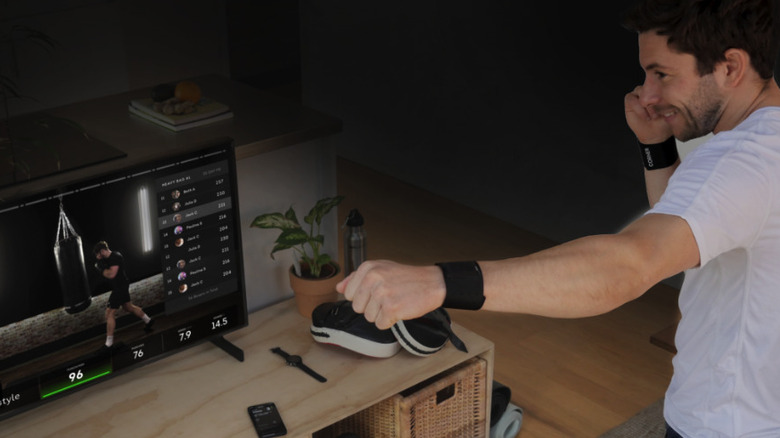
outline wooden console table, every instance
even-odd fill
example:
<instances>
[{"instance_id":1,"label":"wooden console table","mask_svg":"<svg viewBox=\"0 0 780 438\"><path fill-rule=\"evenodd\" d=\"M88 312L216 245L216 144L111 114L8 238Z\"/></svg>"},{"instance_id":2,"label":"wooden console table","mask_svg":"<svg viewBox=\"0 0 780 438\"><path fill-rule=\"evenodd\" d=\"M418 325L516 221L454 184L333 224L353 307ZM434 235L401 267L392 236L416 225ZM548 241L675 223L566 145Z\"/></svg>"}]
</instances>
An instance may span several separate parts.
<instances>
[{"instance_id":1,"label":"wooden console table","mask_svg":"<svg viewBox=\"0 0 780 438\"><path fill-rule=\"evenodd\" d=\"M493 343L454 323L454 330L467 346L470 353L459 352L450 344L432 356L423 358L402 351L388 359L369 358L339 347L315 343L309 332L310 321L298 314L292 300L286 300L249 315L249 326L225 337L245 352L245 362L240 362L209 343L199 345L6 420L0 423L0 436L77 436L82 438L111 436L154 437L179 436L206 437L257 437L247 412L248 406L265 402L275 402L287 427L289 437L310 437L319 430L474 357L478 356L488 361L487 394L491 393L494 348ZM300 370L286 366L284 360L268 350L278 346L290 353L302 356L305 363L328 379L327 383L320 383ZM490 401L485 409L489 418ZM489 436L489 421L485 430Z\"/></svg>"}]
</instances>

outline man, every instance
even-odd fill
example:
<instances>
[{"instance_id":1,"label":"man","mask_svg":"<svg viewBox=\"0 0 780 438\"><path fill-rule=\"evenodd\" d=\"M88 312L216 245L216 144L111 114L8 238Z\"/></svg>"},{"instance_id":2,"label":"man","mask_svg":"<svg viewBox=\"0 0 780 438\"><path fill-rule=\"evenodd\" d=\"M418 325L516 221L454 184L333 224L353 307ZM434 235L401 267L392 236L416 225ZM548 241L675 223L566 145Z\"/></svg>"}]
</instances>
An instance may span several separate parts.
<instances>
[{"instance_id":1,"label":"man","mask_svg":"<svg viewBox=\"0 0 780 438\"><path fill-rule=\"evenodd\" d=\"M105 344L105 348L112 348L116 323L116 312L120 307L141 319L145 322L144 329L147 333L152 330L153 320L139 307L132 303L129 293L129 281L125 269L124 257L117 251L110 250L106 241L101 241L96 244L93 251L97 261L94 266L104 278L108 279L112 287L105 314L107 335Z\"/></svg>"},{"instance_id":2,"label":"man","mask_svg":"<svg viewBox=\"0 0 780 438\"><path fill-rule=\"evenodd\" d=\"M368 261L337 286L358 312L384 330L399 320L418 317L440 306L518 312L555 317L583 317L607 312L643 294L654 284L681 271L687 271L679 301L682 317L677 333L674 372L664 403L668 437L780 436L780 242L780 90L771 75L778 49L776 0L643 0L626 16L625 26L638 32L639 61L646 74L645 82L626 95L624 103L627 121L640 143L651 210L616 234L584 237L526 257L495 261L442 264L438 266L405 266L387 261ZM700 137L711 132L717 134L679 162L673 141Z\"/></svg>"}]
</instances>

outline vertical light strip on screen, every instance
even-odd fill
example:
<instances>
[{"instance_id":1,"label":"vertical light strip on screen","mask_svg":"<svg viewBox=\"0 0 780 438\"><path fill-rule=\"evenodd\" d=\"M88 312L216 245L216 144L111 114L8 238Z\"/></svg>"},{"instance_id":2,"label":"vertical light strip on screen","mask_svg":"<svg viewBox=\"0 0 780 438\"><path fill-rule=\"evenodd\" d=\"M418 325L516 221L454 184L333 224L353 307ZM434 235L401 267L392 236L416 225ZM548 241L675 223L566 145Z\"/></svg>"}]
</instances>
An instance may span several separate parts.
<instances>
[{"instance_id":1,"label":"vertical light strip on screen","mask_svg":"<svg viewBox=\"0 0 780 438\"><path fill-rule=\"evenodd\" d=\"M148 191L146 187L141 187L138 194L139 214L139 219L141 227L141 231L143 250L144 254L152 251L152 233L150 220L151 220L149 199L148 195Z\"/></svg>"}]
</instances>

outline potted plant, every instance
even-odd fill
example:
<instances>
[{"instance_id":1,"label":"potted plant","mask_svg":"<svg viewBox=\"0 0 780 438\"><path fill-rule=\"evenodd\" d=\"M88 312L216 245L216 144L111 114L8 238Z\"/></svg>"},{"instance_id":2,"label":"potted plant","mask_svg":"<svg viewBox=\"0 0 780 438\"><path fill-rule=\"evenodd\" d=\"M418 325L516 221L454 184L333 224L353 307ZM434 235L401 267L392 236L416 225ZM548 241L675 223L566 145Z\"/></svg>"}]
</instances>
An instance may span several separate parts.
<instances>
[{"instance_id":1,"label":"potted plant","mask_svg":"<svg viewBox=\"0 0 780 438\"><path fill-rule=\"evenodd\" d=\"M335 196L319 200L303 219L308 229L304 229L300 223L294 210L291 206L284 214L279 212L268 213L257 216L249 226L264 229L277 229L281 231L270 254L273 260L275 252L291 249L295 252L295 262L288 272L299 313L306 317L310 317L313 310L319 304L336 301L338 296L334 286L341 280L341 267L328 254L321 252L325 237L319 232L323 217L343 200L343 196Z\"/></svg>"}]
</instances>

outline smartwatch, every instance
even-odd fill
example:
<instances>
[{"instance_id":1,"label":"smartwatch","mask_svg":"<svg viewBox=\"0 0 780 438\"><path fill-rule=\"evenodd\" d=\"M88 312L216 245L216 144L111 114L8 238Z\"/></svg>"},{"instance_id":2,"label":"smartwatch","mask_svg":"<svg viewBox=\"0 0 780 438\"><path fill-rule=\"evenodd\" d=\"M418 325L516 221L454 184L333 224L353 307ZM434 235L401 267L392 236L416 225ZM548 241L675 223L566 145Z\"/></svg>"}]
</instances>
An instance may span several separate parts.
<instances>
[{"instance_id":1,"label":"smartwatch","mask_svg":"<svg viewBox=\"0 0 780 438\"><path fill-rule=\"evenodd\" d=\"M301 356L295 355L291 355L286 352L278 347L276 347L271 349L272 352L281 356L285 359L287 365L298 368L305 372L315 379L323 383L327 381L327 379L313 370L303 363Z\"/></svg>"}]
</instances>

